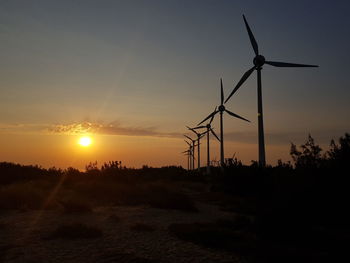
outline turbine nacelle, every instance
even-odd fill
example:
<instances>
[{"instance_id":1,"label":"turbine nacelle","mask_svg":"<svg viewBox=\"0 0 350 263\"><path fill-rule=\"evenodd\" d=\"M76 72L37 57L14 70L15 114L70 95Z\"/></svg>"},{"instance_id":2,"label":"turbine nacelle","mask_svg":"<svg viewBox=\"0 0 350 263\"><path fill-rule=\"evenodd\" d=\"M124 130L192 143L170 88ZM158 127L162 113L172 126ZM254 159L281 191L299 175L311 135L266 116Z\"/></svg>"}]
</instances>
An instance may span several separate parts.
<instances>
[{"instance_id":1,"label":"turbine nacelle","mask_svg":"<svg viewBox=\"0 0 350 263\"><path fill-rule=\"evenodd\" d=\"M265 63L265 57L261 55L257 55L253 60L253 64L255 65L256 69L261 68Z\"/></svg>"},{"instance_id":2,"label":"turbine nacelle","mask_svg":"<svg viewBox=\"0 0 350 263\"><path fill-rule=\"evenodd\" d=\"M225 111L225 106L224 105L220 105L218 108L219 111L221 112Z\"/></svg>"}]
</instances>

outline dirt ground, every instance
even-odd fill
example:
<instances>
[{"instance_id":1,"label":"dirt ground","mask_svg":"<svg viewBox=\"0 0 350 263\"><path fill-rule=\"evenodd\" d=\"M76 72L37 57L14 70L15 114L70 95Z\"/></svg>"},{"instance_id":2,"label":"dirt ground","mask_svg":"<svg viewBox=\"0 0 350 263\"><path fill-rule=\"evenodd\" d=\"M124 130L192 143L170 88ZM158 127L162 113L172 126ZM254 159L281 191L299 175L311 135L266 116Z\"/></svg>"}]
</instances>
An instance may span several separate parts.
<instances>
[{"instance_id":1,"label":"dirt ground","mask_svg":"<svg viewBox=\"0 0 350 263\"><path fill-rule=\"evenodd\" d=\"M34 210L20 211L0 211L0 262L128 262L192 262L243 262L237 255L223 251L206 248L179 239L171 234L168 230L168 226L175 223L211 222L218 219L230 219L235 215L230 212L221 210L218 206L201 203L196 203L199 212L186 212L174 210L165 210L142 206L130 206L98 207L89 213L67 214L57 210L50 210L38 211ZM72 239L62 238L49 238L58 226L73 223L80 223L100 229L102 233L101 237Z\"/></svg>"}]
</instances>

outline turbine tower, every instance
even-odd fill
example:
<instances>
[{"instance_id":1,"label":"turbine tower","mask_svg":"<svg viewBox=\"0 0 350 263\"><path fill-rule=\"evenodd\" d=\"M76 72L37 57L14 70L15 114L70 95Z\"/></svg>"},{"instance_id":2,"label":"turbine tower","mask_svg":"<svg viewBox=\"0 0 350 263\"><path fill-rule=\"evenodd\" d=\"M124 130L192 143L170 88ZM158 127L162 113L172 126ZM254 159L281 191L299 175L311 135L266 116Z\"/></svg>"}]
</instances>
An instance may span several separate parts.
<instances>
[{"instance_id":1,"label":"turbine tower","mask_svg":"<svg viewBox=\"0 0 350 263\"><path fill-rule=\"evenodd\" d=\"M206 125L194 127L193 129L200 129L205 128L207 129L205 133L207 134L207 174L211 173L210 172L210 145L209 141L210 133L210 131L219 142L220 140L219 138L214 131L211 126L211 124L214 118L214 114ZM214 111L216 111L217 107L215 107Z\"/></svg>"},{"instance_id":2,"label":"turbine tower","mask_svg":"<svg viewBox=\"0 0 350 263\"><path fill-rule=\"evenodd\" d=\"M250 121L226 109L224 105L224 96L222 79L220 77L221 97L220 104L218 108L219 109L216 109L208 116L201 122L196 126L198 126L210 118L214 117L217 113L220 113L220 163L221 167L224 167L224 147L223 128L223 113L225 112L234 117L250 122Z\"/></svg>"},{"instance_id":3,"label":"turbine tower","mask_svg":"<svg viewBox=\"0 0 350 263\"><path fill-rule=\"evenodd\" d=\"M198 143L196 144L198 144L197 148L198 156L198 161L197 159L198 163L198 171L200 171L200 140L204 135L207 132L201 133L199 133L192 128L191 128L187 126L186 127L197 135L197 139Z\"/></svg>"},{"instance_id":4,"label":"turbine tower","mask_svg":"<svg viewBox=\"0 0 350 263\"><path fill-rule=\"evenodd\" d=\"M265 152L264 133L263 122L263 112L262 97L261 72L263 64L268 64L277 67L319 67L316 65L310 65L290 63L269 61L265 60L265 57L259 53L258 45L244 15L243 16L244 21L255 55L253 62L254 66L246 72L244 74L231 93L224 102L226 103L230 98L239 88L252 73L255 69L257 72L257 86L258 108L258 132L259 154L259 164L262 168L266 165Z\"/></svg>"}]
</instances>

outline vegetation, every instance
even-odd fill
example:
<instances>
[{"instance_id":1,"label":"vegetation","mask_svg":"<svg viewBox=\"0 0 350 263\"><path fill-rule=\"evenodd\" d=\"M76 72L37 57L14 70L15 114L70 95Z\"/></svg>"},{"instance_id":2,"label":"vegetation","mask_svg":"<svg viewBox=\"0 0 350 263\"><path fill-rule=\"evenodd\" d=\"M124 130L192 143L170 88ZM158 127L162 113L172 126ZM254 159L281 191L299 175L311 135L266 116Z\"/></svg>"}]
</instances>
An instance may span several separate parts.
<instances>
[{"instance_id":1,"label":"vegetation","mask_svg":"<svg viewBox=\"0 0 350 263\"><path fill-rule=\"evenodd\" d=\"M237 252L244 256L251 254L256 248L256 236L253 230L253 226L247 217L240 216L233 219L235 220L220 219L215 222L204 222L172 224L168 227L169 232L181 239L192 242L205 247L213 248Z\"/></svg>"},{"instance_id":2,"label":"vegetation","mask_svg":"<svg viewBox=\"0 0 350 263\"><path fill-rule=\"evenodd\" d=\"M196 171L187 171L180 167L173 166L158 168L145 166L140 169L127 168L119 161L105 163L99 168L96 163L87 164L85 173L73 168L63 169L54 168L46 169L36 166L25 166L6 162L0 163L0 209L3 211L11 209L56 209L68 214L92 213L97 206L139 205L190 212L197 212L196 202L211 203L220 206L222 210L233 212L238 216L231 220L223 219L212 222L200 222L185 224L171 224L167 230L176 237L199 245L238 253L245 257L250 254L250 259L262 262L323 262L334 261L343 257L348 258L345 247L350 241L350 216L347 210L350 199L349 183L350 161L350 135L346 134L337 141L331 141L329 150L323 152L311 135L299 147L292 143L290 152L293 162L284 163L280 160L276 166L260 167L255 161L248 167L235 158L227 160L224 172L218 167L212 167L212 174L203 176ZM50 238L83 238L86 232L92 238L103 234L99 230L81 224L59 226L52 234ZM154 227L141 223L131 226L131 230L148 232L155 231ZM120 222L118 215L114 215L110 220Z\"/></svg>"}]
</instances>

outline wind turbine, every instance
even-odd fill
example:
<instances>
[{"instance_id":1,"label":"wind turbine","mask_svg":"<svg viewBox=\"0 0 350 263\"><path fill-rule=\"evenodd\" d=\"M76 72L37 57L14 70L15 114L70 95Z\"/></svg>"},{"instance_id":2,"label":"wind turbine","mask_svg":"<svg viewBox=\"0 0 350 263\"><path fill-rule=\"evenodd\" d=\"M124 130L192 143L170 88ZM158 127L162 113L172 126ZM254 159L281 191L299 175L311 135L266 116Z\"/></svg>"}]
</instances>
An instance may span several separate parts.
<instances>
[{"instance_id":1,"label":"wind turbine","mask_svg":"<svg viewBox=\"0 0 350 263\"><path fill-rule=\"evenodd\" d=\"M209 175L210 169L210 146L209 142L210 132L214 135L217 140L220 141L219 137L218 137L214 131L211 126L211 124L214 118L214 114L206 125L194 127L193 129L200 129L205 128L207 129L205 133L207 134L207 172ZM217 107L215 107L214 111L216 111Z\"/></svg>"},{"instance_id":2,"label":"wind turbine","mask_svg":"<svg viewBox=\"0 0 350 263\"><path fill-rule=\"evenodd\" d=\"M243 16L244 21L255 55L253 62L254 66L246 72L244 74L231 93L224 102L226 103L252 73L255 69L257 72L257 83L258 105L258 119L259 153L259 165L263 167L266 165L265 154L264 132L263 123L263 113L261 83L261 72L263 64L268 64L277 67L319 67L316 65L312 65L289 63L283 62L267 61L264 56L259 53L258 45L244 15Z\"/></svg>"},{"instance_id":3,"label":"wind turbine","mask_svg":"<svg viewBox=\"0 0 350 263\"><path fill-rule=\"evenodd\" d=\"M187 155L187 167L189 171L190 169L190 164L191 150L190 149L182 152L181 151L182 154Z\"/></svg>"},{"instance_id":4,"label":"wind turbine","mask_svg":"<svg viewBox=\"0 0 350 263\"><path fill-rule=\"evenodd\" d=\"M192 128L191 128L187 126L186 127L197 135L198 147L197 146L198 157L198 161L197 159L198 163L198 171L200 171L200 139L204 136L206 132L202 133L199 133Z\"/></svg>"},{"instance_id":5,"label":"wind turbine","mask_svg":"<svg viewBox=\"0 0 350 263\"><path fill-rule=\"evenodd\" d=\"M224 165L224 147L223 128L223 113L225 112L234 117L250 122L250 121L226 109L224 105L224 96L222 79L220 77L221 95L221 101L220 99L221 104L219 105L218 109L215 109L214 112L213 112L197 125L198 126L210 118L214 117L217 113L220 113L220 163L222 168Z\"/></svg>"},{"instance_id":6,"label":"wind turbine","mask_svg":"<svg viewBox=\"0 0 350 263\"><path fill-rule=\"evenodd\" d=\"M191 145L192 153L192 167L193 171L195 167L194 164L194 150L196 145L195 145L196 139L192 139L192 138L186 135L183 135L190 140L192 144L189 145ZM186 142L189 144L187 141Z\"/></svg>"},{"instance_id":7,"label":"wind turbine","mask_svg":"<svg viewBox=\"0 0 350 263\"><path fill-rule=\"evenodd\" d=\"M189 154L188 157L189 166L189 170L192 170L193 168L194 160L193 162L194 157L193 152L193 148L192 144L185 140L184 141L188 144L189 148L188 150L187 150Z\"/></svg>"}]
</instances>

